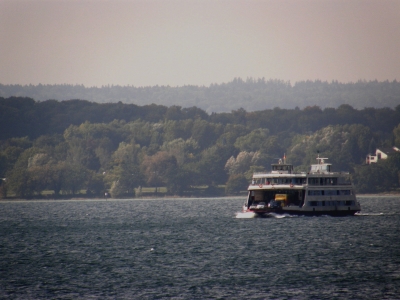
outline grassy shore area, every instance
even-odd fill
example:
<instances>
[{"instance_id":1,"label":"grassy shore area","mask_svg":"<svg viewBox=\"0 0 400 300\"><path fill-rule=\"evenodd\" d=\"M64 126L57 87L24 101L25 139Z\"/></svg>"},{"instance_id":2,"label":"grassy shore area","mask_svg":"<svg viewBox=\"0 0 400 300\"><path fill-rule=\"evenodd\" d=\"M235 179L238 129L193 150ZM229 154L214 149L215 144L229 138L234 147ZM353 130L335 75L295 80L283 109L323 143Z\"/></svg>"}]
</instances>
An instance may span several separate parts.
<instances>
[{"instance_id":1,"label":"grassy shore area","mask_svg":"<svg viewBox=\"0 0 400 300\"><path fill-rule=\"evenodd\" d=\"M116 199L164 199L169 198L173 199L190 198L204 198L227 197L244 197L248 194L245 190L236 195L225 195L225 186L210 187L206 186L200 186L198 187L193 187L189 190L184 192L180 195L169 194L166 187L142 187L140 190L135 188L135 193L128 193L121 197L116 197ZM53 190L46 190L38 194L36 194L29 197L22 198L12 194L8 194L7 197L0 198L0 201L37 200L78 200L95 199L102 200L100 199L108 200L112 199L108 190L101 194L86 193L86 191L82 190L75 194L67 194L60 193L59 195L55 195ZM107 197L104 195L107 192Z\"/></svg>"}]
</instances>

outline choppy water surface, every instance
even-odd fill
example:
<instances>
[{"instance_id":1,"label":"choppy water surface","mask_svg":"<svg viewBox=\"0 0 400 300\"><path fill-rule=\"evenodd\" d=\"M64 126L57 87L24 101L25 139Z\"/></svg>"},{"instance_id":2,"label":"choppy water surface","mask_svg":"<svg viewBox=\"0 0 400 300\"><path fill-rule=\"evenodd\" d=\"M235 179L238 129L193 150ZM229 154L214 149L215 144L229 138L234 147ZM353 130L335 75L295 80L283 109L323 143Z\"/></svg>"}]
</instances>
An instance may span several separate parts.
<instances>
[{"instance_id":1,"label":"choppy water surface","mask_svg":"<svg viewBox=\"0 0 400 300\"><path fill-rule=\"evenodd\" d=\"M0 299L161 299L165 298L186 299L400 299L400 197L359 197L363 210L361 216L336 218L332 217L295 217L237 220L234 214L240 210L243 199L148 200L22 202L0 202Z\"/></svg>"}]
</instances>

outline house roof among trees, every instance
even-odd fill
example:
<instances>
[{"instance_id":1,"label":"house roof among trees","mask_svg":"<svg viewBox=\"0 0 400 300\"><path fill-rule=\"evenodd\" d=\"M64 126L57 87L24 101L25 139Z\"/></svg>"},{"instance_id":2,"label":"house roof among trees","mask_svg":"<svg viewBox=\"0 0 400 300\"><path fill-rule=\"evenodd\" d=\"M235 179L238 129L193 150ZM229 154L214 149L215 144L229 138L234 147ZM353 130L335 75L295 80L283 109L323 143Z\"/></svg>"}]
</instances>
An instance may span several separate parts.
<instances>
[{"instance_id":1,"label":"house roof among trees","mask_svg":"<svg viewBox=\"0 0 400 300\"><path fill-rule=\"evenodd\" d=\"M389 148L376 149L378 150L388 155L389 155L399 152L399 149L396 147L387 147Z\"/></svg>"}]
</instances>

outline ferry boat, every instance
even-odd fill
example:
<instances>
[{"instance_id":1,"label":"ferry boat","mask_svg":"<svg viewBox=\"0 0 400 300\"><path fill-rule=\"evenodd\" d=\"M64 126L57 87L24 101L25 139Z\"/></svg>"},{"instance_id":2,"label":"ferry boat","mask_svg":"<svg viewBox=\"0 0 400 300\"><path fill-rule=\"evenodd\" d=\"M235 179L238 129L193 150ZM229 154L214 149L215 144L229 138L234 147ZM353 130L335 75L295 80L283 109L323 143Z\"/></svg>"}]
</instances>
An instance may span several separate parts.
<instances>
[{"instance_id":1,"label":"ferry boat","mask_svg":"<svg viewBox=\"0 0 400 300\"><path fill-rule=\"evenodd\" d=\"M278 163L272 164L272 168L271 172L265 173L253 173L252 181L248 188L248 196L243 207L243 212L254 217L265 217L272 213L279 214L302 215L318 216L318 215L341 216L353 215L361 210L361 206L357 200L351 180L349 172L332 172L332 165L326 162L327 158L320 158L318 153L317 164L312 164L309 172L305 172L295 173L292 164L286 164L286 158L280 159Z\"/></svg>"}]
</instances>

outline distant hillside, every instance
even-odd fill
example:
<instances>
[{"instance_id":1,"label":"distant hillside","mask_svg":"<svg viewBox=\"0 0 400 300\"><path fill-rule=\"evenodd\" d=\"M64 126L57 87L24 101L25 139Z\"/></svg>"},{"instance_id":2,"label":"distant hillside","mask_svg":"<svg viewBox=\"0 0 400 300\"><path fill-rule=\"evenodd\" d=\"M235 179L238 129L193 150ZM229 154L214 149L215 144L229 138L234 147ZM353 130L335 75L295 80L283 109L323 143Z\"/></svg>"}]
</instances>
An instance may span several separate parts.
<instances>
[{"instance_id":1,"label":"distant hillside","mask_svg":"<svg viewBox=\"0 0 400 300\"><path fill-rule=\"evenodd\" d=\"M39 101L43 101L51 99L62 100L81 99L99 103L112 103L121 102L130 104L143 105L155 104L167 106L198 107L209 113L216 112L228 112L242 108L248 111L257 111L279 107L284 109L303 108L316 105L322 108L330 107L336 108L343 104L348 104L357 109L368 107L381 108L385 107L394 108L400 103L400 83L396 81L391 82L361 81L354 83L348 83L313 81L298 82L294 85L280 80L249 79L245 81L236 77L232 82L220 84L213 84L208 87L202 86L184 86L180 87L160 86L147 87L119 86L86 87L82 85L6 85L0 84L0 96L5 98L13 96L22 97L29 97Z\"/></svg>"}]
</instances>

